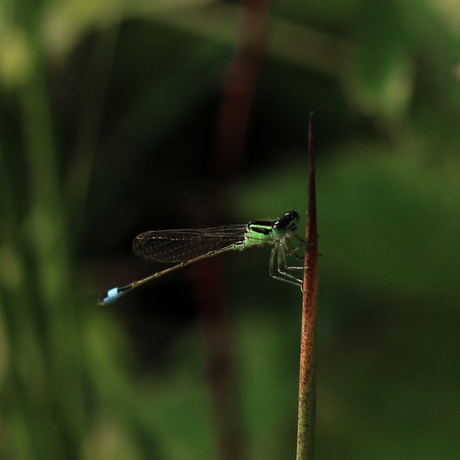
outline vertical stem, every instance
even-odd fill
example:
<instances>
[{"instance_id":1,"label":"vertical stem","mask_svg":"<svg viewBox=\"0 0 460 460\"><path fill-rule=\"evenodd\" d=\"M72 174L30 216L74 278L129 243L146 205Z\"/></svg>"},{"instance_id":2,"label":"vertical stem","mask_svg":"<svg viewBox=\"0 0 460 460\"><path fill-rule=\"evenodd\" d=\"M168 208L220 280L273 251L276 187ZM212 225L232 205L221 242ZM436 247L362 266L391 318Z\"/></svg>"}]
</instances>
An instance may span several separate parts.
<instances>
[{"instance_id":1,"label":"vertical stem","mask_svg":"<svg viewBox=\"0 0 460 460\"><path fill-rule=\"evenodd\" d=\"M31 33L30 37L33 44L33 73L22 89L22 107L26 161L30 178L30 197L28 203L30 237L25 251L29 249L34 282L26 286L32 300L27 306L30 312L40 319L33 324L35 335L42 358L40 392L30 386L29 391L31 410L28 419L34 419L33 434L38 440L35 447L37 458L49 456L49 449L56 449L56 458L76 459L80 457L86 416L81 383L78 330L80 310L76 308L75 297L71 287L72 270L68 244L66 211L55 139L52 113L45 71L42 44L35 34ZM40 405L49 408L46 420L48 424L38 422L41 416Z\"/></svg>"},{"instance_id":2,"label":"vertical stem","mask_svg":"<svg viewBox=\"0 0 460 460\"><path fill-rule=\"evenodd\" d=\"M89 60L88 68L84 76L83 87L83 95L80 107L80 116L77 126L78 132L73 161L69 170L69 174L64 192L67 199L68 220L73 230L69 236L71 246L76 247L80 232L88 194L101 121L103 109L107 94L118 37L121 20L109 29L100 32Z\"/></svg>"},{"instance_id":3,"label":"vertical stem","mask_svg":"<svg viewBox=\"0 0 460 460\"><path fill-rule=\"evenodd\" d=\"M248 126L261 64L265 49L270 4L270 0L243 0L240 21L240 36L234 59L230 66L225 84L215 149L215 163L214 168L216 180L211 199L212 213L220 217L221 209L225 209L227 203L228 187L237 172L243 157ZM201 282L196 284L206 345L207 377L212 402L218 449L218 458L222 460L240 460L247 457L243 436L244 430L238 403L230 321L222 283L222 260L215 258L204 260L195 268L195 272L199 271Z\"/></svg>"},{"instance_id":4,"label":"vertical stem","mask_svg":"<svg viewBox=\"0 0 460 460\"><path fill-rule=\"evenodd\" d=\"M243 436L243 431L238 401L234 359L232 347L232 328L222 280L223 272L223 265L221 261L216 263L215 259L206 259L201 262L200 282L196 282L196 295L199 302L206 355L206 366L205 371L206 381L210 390L210 398L214 429L218 452L217 457L221 460L241 460L246 457Z\"/></svg>"},{"instance_id":5,"label":"vertical stem","mask_svg":"<svg viewBox=\"0 0 460 460\"><path fill-rule=\"evenodd\" d=\"M241 27L240 38L235 57L229 68L224 89L224 97L219 122L216 150L217 161L216 166L216 173L219 180L227 181L236 173L241 161L244 152L250 115L256 91L256 87L265 50L270 4L270 0L244 0L241 12Z\"/></svg>"},{"instance_id":6,"label":"vertical stem","mask_svg":"<svg viewBox=\"0 0 460 460\"><path fill-rule=\"evenodd\" d=\"M305 258L305 266L309 268L305 269L304 278L301 336L301 345L299 391L298 431L297 438L297 460L312 460L314 456L315 417L316 407L316 378L315 355L316 327L318 280L318 256L315 175L315 160L313 147L312 123L313 117L311 113L309 127L309 150L310 154L309 167L308 211L307 228L306 234L307 246Z\"/></svg>"}]
</instances>

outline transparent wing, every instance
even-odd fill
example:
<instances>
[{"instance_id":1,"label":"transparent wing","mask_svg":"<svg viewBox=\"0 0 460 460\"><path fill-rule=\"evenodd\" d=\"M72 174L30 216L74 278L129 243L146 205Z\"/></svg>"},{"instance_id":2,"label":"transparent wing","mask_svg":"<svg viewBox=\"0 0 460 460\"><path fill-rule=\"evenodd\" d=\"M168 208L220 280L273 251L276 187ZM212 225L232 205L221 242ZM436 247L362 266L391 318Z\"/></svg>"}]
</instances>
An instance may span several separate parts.
<instances>
[{"instance_id":1,"label":"transparent wing","mask_svg":"<svg viewBox=\"0 0 460 460\"><path fill-rule=\"evenodd\" d=\"M247 231L247 225L230 225L201 229L189 229L167 230L151 231L143 233L136 237L133 243L133 250L136 255L144 259L152 261L178 263L182 262L211 253L217 252L243 242Z\"/></svg>"}]
</instances>

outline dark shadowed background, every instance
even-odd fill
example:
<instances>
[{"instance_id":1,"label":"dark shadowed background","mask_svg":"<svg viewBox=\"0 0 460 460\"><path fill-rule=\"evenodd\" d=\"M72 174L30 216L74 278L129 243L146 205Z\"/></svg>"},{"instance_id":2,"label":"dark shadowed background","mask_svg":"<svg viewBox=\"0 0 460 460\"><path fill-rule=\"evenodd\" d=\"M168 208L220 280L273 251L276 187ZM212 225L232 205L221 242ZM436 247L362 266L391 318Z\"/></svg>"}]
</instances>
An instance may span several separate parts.
<instances>
[{"instance_id":1,"label":"dark shadowed background","mask_svg":"<svg viewBox=\"0 0 460 460\"><path fill-rule=\"evenodd\" d=\"M300 289L268 277L269 247L229 253L208 264L178 270L130 293L109 307L95 305L100 292L148 275L164 266L139 260L130 251L134 236L148 230L200 227L275 218L293 209L301 215L300 234L305 233L308 115L314 111L320 263L316 459L321 460L459 459L460 448L460 80L460 4L442 0L381 0L273 1L268 21L248 10L267 7L266 1L207 1L3 0L0 12L0 458L8 460L62 459L119 460L287 459L295 457L301 298ZM264 40L251 43L252 34Z\"/></svg>"}]
</instances>

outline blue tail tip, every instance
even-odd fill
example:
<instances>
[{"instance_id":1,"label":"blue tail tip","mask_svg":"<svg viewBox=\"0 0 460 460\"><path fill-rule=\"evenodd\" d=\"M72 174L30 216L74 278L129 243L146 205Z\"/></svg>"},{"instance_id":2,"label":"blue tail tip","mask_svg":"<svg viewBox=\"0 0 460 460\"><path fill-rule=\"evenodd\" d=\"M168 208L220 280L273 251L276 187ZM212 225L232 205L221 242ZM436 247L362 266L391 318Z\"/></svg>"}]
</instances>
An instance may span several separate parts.
<instances>
[{"instance_id":1,"label":"blue tail tip","mask_svg":"<svg viewBox=\"0 0 460 460\"><path fill-rule=\"evenodd\" d=\"M106 294L101 295L98 301L99 306L100 305L105 305L110 303L117 299L119 296L119 291L117 287L110 289Z\"/></svg>"}]
</instances>

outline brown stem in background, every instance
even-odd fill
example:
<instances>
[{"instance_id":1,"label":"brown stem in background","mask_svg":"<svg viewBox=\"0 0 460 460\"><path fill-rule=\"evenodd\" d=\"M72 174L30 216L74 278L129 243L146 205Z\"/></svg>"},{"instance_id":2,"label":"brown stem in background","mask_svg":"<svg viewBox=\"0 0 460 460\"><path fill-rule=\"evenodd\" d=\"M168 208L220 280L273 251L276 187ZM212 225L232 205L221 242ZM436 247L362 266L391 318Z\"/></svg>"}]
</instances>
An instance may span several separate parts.
<instances>
[{"instance_id":1,"label":"brown stem in background","mask_svg":"<svg viewBox=\"0 0 460 460\"><path fill-rule=\"evenodd\" d=\"M309 147L310 156L309 167L308 214L306 235L307 245L305 257L305 266L309 268L305 269L303 285L303 300L301 334L301 353L300 362L298 432L297 437L297 460L312 460L314 456L315 417L316 407L316 378L315 355L316 327L318 283L318 244L316 204L315 171L315 159L313 147L312 120L314 115L310 114Z\"/></svg>"},{"instance_id":2,"label":"brown stem in background","mask_svg":"<svg viewBox=\"0 0 460 460\"><path fill-rule=\"evenodd\" d=\"M245 0L241 14L241 40L234 60L229 67L224 89L224 97L218 131L216 150L216 170L218 179L229 180L236 172L240 164L243 155L250 114L253 102L262 59L264 54L269 14L269 0Z\"/></svg>"},{"instance_id":3,"label":"brown stem in background","mask_svg":"<svg viewBox=\"0 0 460 460\"><path fill-rule=\"evenodd\" d=\"M234 60L231 64L225 81L223 102L218 127L215 155L215 186L212 196L212 214L218 221L222 210L226 208L225 197L228 186L239 169L243 156L251 109L253 103L257 80L264 51L269 12L269 0L245 0L241 14L241 36ZM243 423L240 416L235 380L231 327L225 294L222 282L223 258L210 258L197 265L196 293L201 312L206 358L206 376L210 391L215 429L218 444L219 458L223 460L240 460L246 457L243 444Z\"/></svg>"}]
</instances>

